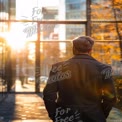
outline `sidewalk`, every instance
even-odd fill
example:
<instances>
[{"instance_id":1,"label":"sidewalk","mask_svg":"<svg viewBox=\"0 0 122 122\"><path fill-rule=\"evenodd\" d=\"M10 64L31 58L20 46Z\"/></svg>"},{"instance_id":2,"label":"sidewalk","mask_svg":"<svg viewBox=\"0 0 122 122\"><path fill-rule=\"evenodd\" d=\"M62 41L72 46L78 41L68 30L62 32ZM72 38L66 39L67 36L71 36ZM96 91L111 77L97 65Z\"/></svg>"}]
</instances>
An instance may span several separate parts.
<instances>
[{"instance_id":1,"label":"sidewalk","mask_svg":"<svg viewBox=\"0 0 122 122\"><path fill-rule=\"evenodd\" d=\"M0 122L51 122L48 117L47 114L47 112L44 105L42 98L41 97L40 98L41 94L29 94L25 93L27 94L9 94L7 98L4 102L0 104Z\"/></svg>"},{"instance_id":2,"label":"sidewalk","mask_svg":"<svg viewBox=\"0 0 122 122\"><path fill-rule=\"evenodd\" d=\"M52 122L49 118L47 114L47 112L45 108L41 92L40 94L36 94L35 91L34 82L29 82L24 84L24 86L21 86L21 81L17 80L16 81L16 85L14 89L13 88L13 93L8 94L7 98L0 104L0 122Z\"/></svg>"}]
</instances>

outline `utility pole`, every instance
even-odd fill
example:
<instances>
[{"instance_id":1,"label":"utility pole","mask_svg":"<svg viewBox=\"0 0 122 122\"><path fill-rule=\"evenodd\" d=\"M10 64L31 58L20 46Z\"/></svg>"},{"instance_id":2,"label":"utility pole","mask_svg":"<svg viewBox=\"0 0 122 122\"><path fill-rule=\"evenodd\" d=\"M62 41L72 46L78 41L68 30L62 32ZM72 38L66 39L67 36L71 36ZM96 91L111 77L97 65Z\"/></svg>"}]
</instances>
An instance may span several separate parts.
<instances>
[{"instance_id":1,"label":"utility pole","mask_svg":"<svg viewBox=\"0 0 122 122\"><path fill-rule=\"evenodd\" d=\"M36 54L35 67L35 89L36 93L40 92L40 24L38 21L37 26L37 33L38 31L37 35L36 48L36 53L35 56Z\"/></svg>"},{"instance_id":2,"label":"utility pole","mask_svg":"<svg viewBox=\"0 0 122 122\"><path fill-rule=\"evenodd\" d=\"M91 6L91 0L87 0L86 3L86 7L87 5L86 10L86 17L87 21L86 30L86 34L87 36L91 36L91 9L90 4Z\"/></svg>"}]
</instances>

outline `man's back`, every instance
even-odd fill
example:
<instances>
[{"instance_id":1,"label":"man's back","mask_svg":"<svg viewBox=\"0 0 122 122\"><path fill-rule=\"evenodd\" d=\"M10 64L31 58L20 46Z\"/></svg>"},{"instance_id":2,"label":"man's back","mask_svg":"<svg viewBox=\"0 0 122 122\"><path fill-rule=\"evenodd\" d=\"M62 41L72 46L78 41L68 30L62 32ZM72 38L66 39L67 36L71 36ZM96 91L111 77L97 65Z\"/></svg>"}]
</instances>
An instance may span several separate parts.
<instances>
[{"instance_id":1,"label":"man's back","mask_svg":"<svg viewBox=\"0 0 122 122\"><path fill-rule=\"evenodd\" d=\"M80 119L84 122L105 122L108 115L115 101L116 96L115 95L115 91L113 81L111 74L111 67L101 63L96 60L87 53L82 53L82 51L89 51L91 47L92 42L90 42L90 38L87 37L79 37L74 44L74 57L66 61L57 63L53 65L51 70L49 76L48 82L43 92L45 105L48 112L50 118L55 121L58 122L62 117L57 117L57 112L59 113L59 109L61 107L65 108L67 110L66 108L71 108L72 112L72 115L74 112L74 114L78 111L80 114ZM76 120L78 121L72 119L72 122L78 122L79 120ZM83 43L81 46L80 43L82 42L82 38L83 38ZM87 48L83 47L84 44ZM65 112L62 110L60 110L61 112ZM71 115L67 115L70 116L71 118ZM75 117L75 115L72 116Z\"/></svg>"},{"instance_id":2,"label":"man's back","mask_svg":"<svg viewBox=\"0 0 122 122\"><path fill-rule=\"evenodd\" d=\"M59 65L63 67L62 68L59 72L60 72L64 78L62 79L57 79L59 98L58 100L59 104L63 104L64 103L68 105L78 105L82 106L89 104L95 104L101 101L101 89L102 77L100 71L100 63L99 63L94 59L87 55L79 55L77 56L76 56L67 61L57 65L57 68ZM58 72L54 72L57 74L58 74Z\"/></svg>"}]
</instances>

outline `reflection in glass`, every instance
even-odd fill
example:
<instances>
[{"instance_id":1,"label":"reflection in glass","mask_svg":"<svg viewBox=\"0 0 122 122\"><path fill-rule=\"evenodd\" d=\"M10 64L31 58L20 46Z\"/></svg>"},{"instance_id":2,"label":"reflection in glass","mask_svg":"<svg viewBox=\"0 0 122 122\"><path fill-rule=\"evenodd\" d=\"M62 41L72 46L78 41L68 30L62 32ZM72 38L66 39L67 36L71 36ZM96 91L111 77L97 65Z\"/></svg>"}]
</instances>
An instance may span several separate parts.
<instances>
[{"instance_id":1,"label":"reflection in glass","mask_svg":"<svg viewBox=\"0 0 122 122\"><path fill-rule=\"evenodd\" d=\"M41 31L42 31L41 35L41 39L44 40L62 40L60 41L65 40L67 40L72 39L78 36L85 35L85 25L83 24L68 24L70 25L66 24L68 25L62 24L41 24L41 28L42 26Z\"/></svg>"},{"instance_id":2,"label":"reflection in glass","mask_svg":"<svg viewBox=\"0 0 122 122\"><path fill-rule=\"evenodd\" d=\"M55 1L53 6L49 4L48 5L44 5L45 1L36 0L35 2L35 0L31 0L31 2L28 0L24 0L24 4L23 5L22 1L18 0L16 2L16 7L17 9L16 14L16 18L18 19L35 20L40 20L38 21L45 20L66 20L73 19L77 20L86 19L86 0L59 0L58 4L55 4ZM26 5L27 5L28 4L28 10ZM28 2L30 3L29 5Z\"/></svg>"},{"instance_id":3,"label":"reflection in glass","mask_svg":"<svg viewBox=\"0 0 122 122\"><path fill-rule=\"evenodd\" d=\"M92 55L94 57L98 60L104 63L109 64L113 67L114 73L117 73L118 67L121 68L121 70L118 72L120 76L121 72L122 73L122 68L121 67L122 65L120 61L120 50L118 42L95 42L95 44L93 48Z\"/></svg>"},{"instance_id":4,"label":"reflection in glass","mask_svg":"<svg viewBox=\"0 0 122 122\"><path fill-rule=\"evenodd\" d=\"M77 25L66 25L66 39L72 39L78 36L86 35L85 34L85 25L81 25L75 24Z\"/></svg>"},{"instance_id":5,"label":"reflection in glass","mask_svg":"<svg viewBox=\"0 0 122 122\"><path fill-rule=\"evenodd\" d=\"M116 24L110 23L92 23L91 27L92 25L92 37L96 39L97 40L118 40L118 35L116 29ZM121 28L121 25L120 26Z\"/></svg>"},{"instance_id":6,"label":"reflection in glass","mask_svg":"<svg viewBox=\"0 0 122 122\"><path fill-rule=\"evenodd\" d=\"M76 1L72 0L66 0L65 5L66 3L66 20L69 19L77 19L75 20L80 19L86 19L86 0L81 0L83 1L79 0L74 0Z\"/></svg>"},{"instance_id":7,"label":"reflection in glass","mask_svg":"<svg viewBox=\"0 0 122 122\"><path fill-rule=\"evenodd\" d=\"M97 20L113 20L114 19L112 7L112 1L108 0L92 0L91 9L91 17L94 21L94 19Z\"/></svg>"}]
</instances>

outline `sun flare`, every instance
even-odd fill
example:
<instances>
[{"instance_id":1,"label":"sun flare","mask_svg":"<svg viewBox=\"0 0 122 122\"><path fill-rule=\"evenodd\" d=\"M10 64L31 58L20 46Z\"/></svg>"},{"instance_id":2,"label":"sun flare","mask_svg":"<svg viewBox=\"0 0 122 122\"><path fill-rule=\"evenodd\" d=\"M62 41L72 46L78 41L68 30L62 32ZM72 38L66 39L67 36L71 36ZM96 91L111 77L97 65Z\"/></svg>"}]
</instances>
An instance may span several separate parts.
<instances>
[{"instance_id":1,"label":"sun flare","mask_svg":"<svg viewBox=\"0 0 122 122\"><path fill-rule=\"evenodd\" d=\"M5 38L6 38L8 45L13 49L17 49L15 50L19 49L24 48L26 41L25 34L22 30L20 23L12 23L11 25L11 29L10 30L7 34Z\"/></svg>"}]
</instances>

